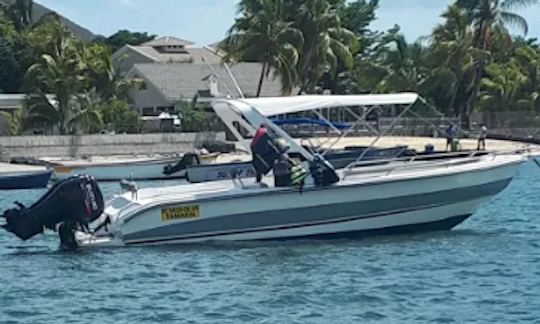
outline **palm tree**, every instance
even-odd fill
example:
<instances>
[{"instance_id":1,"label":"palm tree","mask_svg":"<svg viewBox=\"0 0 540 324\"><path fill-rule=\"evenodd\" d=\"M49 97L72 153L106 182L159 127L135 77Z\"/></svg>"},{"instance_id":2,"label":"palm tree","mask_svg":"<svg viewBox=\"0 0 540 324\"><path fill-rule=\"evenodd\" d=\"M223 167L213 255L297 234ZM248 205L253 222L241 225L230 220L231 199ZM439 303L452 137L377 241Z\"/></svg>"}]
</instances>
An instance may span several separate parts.
<instances>
[{"instance_id":1,"label":"palm tree","mask_svg":"<svg viewBox=\"0 0 540 324\"><path fill-rule=\"evenodd\" d=\"M8 18L12 21L16 30L21 31L28 28L32 26L33 20L33 0L16 0L11 3L3 5L3 10ZM0 6L2 6L1 2Z\"/></svg>"},{"instance_id":2,"label":"palm tree","mask_svg":"<svg viewBox=\"0 0 540 324\"><path fill-rule=\"evenodd\" d=\"M426 54L426 49L419 43L408 44L403 34L396 34L385 46L384 50L378 50L377 54L369 59L358 63L355 68L360 70L358 73L367 81L368 87L363 91L370 92L389 92L412 91L419 91L423 86L428 75L425 66L424 61Z\"/></svg>"},{"instance_id":3,"label":"palm tree","mask_svg":"<svg viewBox=\"0 0 540 324\"><path fill-rule=\"evenodd\" d=\"M24 131L25 127L25 120L22 109L18 109L10 113L11 112L1 111L0 113L0 117L3 117L6 122L8 126L10 136L11 135L22 135Z\"/></svg>"},{"instance_id":4,"label":"palm tree","mask_svg":"<svg viewBox=\"0 0 540 324\"><path fill-rule=\"evenodd\" d=\"M86 73L89 77L89 81L95 88L98 94L105 100L111 98L123 100L127 99L129 90L139 88L143 81L135 78L126 78L121 76L119 70L116 69L112 61L112 54L110 48L104 44L95 43L84 48L81 59L86 67Z\"/></svg>"},{"instance_id":5,"label":"palm tree","mask_svg":"<svg viewBox=\"0 0 540 324\"><path fill-rule=\"evenodd\" d=\"M425 52L425 48L418 42L409 45L403 35L398 35L394 41L395 49L384 52L383 59L383 63L387 71L385 77L381 80L378 90L384 92L407 91L419 91L427 77L423 62Z\"/></svg>"},{"instance_id":6,"label":"palm tree","mask_svg":"<svg viewBox=\"0 0 540 324\"><path fill-rule=\"evenodd\" d=\"M103 123L102 115L100 109L102 100L94 87L92 90L77 94L73 104L77 106L77 107L68 121L68 127L73 130L77 129L85 133L95 133L102 129Z\"/></svg>"},{"instance_id":7,"label":"palm tree","mask_svg":"<svg viewBox=\"0 0 540 324\"><path fill-rule=\"evenodd\" d=\"M491 64L486 67L486 77L482 79L482 90L479 102L479 107L483 110L498 111L505 110L512 110L517 108L524 103L520 98L521 93L520 92L527 79L526 75L524 75L514 63L511 63L502 65L496 64Z\"/></svg>"},{"instance_id":8,"label":"palm tree","mask_svg":"<svg viewBox=\"0 0 540 324\"><path fill-rule=\"evenodd\" d=\"M182 131L189 132L199 132L204 130L209 125L204 125L209 121L205 117L205 106L199 103L198 99L200 98L196 94L189 102L184 100L178 101L179 108L178 115L181 116L181 121Z\"/></svg>"},{"instance_id":9,"label":"palm tree","mask_svg":"<svg viewBox=\"0 0 540 324\"><path fill-rule=\"evenodd\" d=\"M354 63L353 54L356 50L358 46L358 40L356 35L348 29L342 27L338 11L334 6L326 0L314 0L310 1L300 0L295 1L288 1L288 20L293 21L296 27L302 31L304 42L299 61L297 70L299 75L300 87L299 93L306 92L311 93L315 92L315 88L324 73L329 73L334 77L340 63L347 70L352 69Z\"/></svg>"},{"instance_id":10,"label":"palm tree","mask_svg":"<svg viewBox=\"0 0 540 324\"><path fill-rule=\"evenodd\" d=\"M539 111L540 109L540 50L535 49L533 46L524 44L516 48L515 52L509 63L506 64L519 70L524 77L520 91L514 99L520 108Z\"/></svg>"},{"instance_id":11,"label":"palm tree","mask_svg":"<svg viewBox=\"0 0 540 324\"><path fill-rule=\"evenodd\" d=\"M488 48L495 29L499 28L503 30L510 26L517 28L526 35L528 32L528 25L525 19L521 16L511 11L512 10L538 4L539 0L456 0L458 6L466 10L468 16L474 27L475 32L474 41L474 46L481 51L486 51ZM486 63L486 57L482 56L477 60L476 67L477 71L475 85L468 104L468 110L474 107L477 100L478 100Z\"/></svg>"},{"instance_id":12,"label":"palm tree","mask_svg":"<svg viewBox=\"0 0 540 324\"><path fill-rule=\"evenodd\" d=\"M50 37L49 51L41 56L39 61L28 68L25 79L25 87L29 90L27 103L28 115L29 120L39 125L49 127L56 127L61 135L72 131L70 121L79 109L75 103L76 97L88 84L87 78L84 74L84 65L80 58L82 45L74 36L65 29L59 21L50 21L52 33ZM51 94L55 98L53 103L46 94Z\"/></svg>"},{"instance_id":13,"label":"palm tree","mask_svg":"<svg viewBox=\"0 0 540 324\"><path fill-rule=\"evenodd\" d=\"M279 76L282 84L282 94L286 95L290 94L298 79L296 68L298 60L298 50L304 41L301 32L290 22L283 21L285 0L244 0L238 5L241 16L237 18L234 24L229 31L227 37L219 46L227 53L223 60L261 62L262 67L257 88L256 96L260 96L264 79L273 69L274 77Z\"/></svg>"},{"instance_id":14,"label":"palm tree","mask_svg":"<svg viewBox=\"0 0 540 324\"><path fill-rule=\"evenodd\" d=\"M444 24L438 25L434 30L431 37L432 42L431 51L435 68L435 74L442 73L448 71L452 74L449 92L450 96L446 110L452 111L459 116L468 116L462 101L456 108L456 100L465 93L470 93L475 73L474 65L475 59L479 54L473 47L474 33L466 12L461 8L456 5L450 5L442 15L445 20ZM448 84L445 88L448 90Z\"/></svg>"}]
</instances>

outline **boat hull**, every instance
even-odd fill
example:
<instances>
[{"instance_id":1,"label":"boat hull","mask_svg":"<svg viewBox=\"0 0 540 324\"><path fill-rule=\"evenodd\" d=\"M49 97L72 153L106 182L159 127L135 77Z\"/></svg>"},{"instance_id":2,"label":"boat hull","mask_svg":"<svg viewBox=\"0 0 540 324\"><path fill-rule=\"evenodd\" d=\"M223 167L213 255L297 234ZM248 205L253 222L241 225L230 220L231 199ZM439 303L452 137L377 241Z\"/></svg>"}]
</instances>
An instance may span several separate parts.
<instances>
[{"instance_id":1,"label":"boat hull","mask_svg":"<svg viewBox=\"0 0 540 324\"><path fill-rule=\"evenodd\" d=\"M451 229L476 211L481 205L506 188L520 163L510 163L494 167L469 171L422 177L401 177L382 182L372 181L359 182L355 179L328 188L308 188L302 192L292 189L254 192L248 195L193 200L180 203L158 204L142 209L123 219L120 229L123 245L148 245L190 243L220 240L266 240L318 237L360 236L375 234L391 234L415 231ZM162 217L173 210L180 210L178 217ZM185 208L197 210L195 214L182 212ZM92 241L82 242L82 245L92 245Z\"/></svg>"},{"instance_id":2,"label":"boat hull","mask_svg":"<svg viewBox=\"0 0 540 324\"><path fill-rule=\"evenodd\" d=\"M87 174L92 176L99 181L116 181L124 179L143 180L159 180L185 178L186 174L186 170L181 170L172 174L164 174L165 167L176 164L181 158L175 158L173 159L165 159L126 163L116 163L81 166L58 166L54 167L54 180L62 180L74 175L83 174ZM201 156L201 164L211 163L215 161L216 157L214 154L210 156Z\"/></svg>"},{"instance_id":3,"label":"boat hull","mask_svg":"<svg viewBox=\"0 0 540 324\"><path fill-rule=\"evenodd\" d=\"M16 173L6 174L0 174L0 190L30 189L42 188L46 187L51 177L52 171L46 170L45 171L27 172Z\"/></svg>"}]
</instances>

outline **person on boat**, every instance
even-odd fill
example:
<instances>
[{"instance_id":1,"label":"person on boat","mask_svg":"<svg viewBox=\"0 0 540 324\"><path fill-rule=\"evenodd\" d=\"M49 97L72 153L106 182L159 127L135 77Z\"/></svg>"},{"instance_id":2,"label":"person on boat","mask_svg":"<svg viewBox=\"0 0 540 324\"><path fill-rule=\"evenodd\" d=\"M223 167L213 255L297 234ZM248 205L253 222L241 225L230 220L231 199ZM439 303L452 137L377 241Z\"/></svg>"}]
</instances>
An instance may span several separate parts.
<instances>
[{"instance_id":1,"label":"person on boat","mask_svg":"<svg viewBox=\"0 0 540 324\"><path fill-rule=\"evenodd\" d=\"M290 170L291 164L290 158L287 153L281 153L279 158L275 162L273 167L274 181L274 186L279 187L290 186L291 184Z\"/></svg>"},{"instance_id":2,"label":"person on boat","mask_svg":"<svg viewBox=\"0 0 540 324\"><path fill-rule=\"evenodd\" d=\"M250 147L252 154L252 163L253 163L256 174L256 182L259 182L258 183L262 181L263 172L259 168L257 163L255 163L257 156L254 149L257 144L264 136L268 134L268 130L265 124L261 123L255 134L252 139L250 146Z\"/></svg>"},{"instance_id":3,"label":"person on boat","mask_svg":"<svg viewBox=\"0 0 540 324\"><path fill-rule=\"evenodd\" d=\"M304 183L304 182L307 176L307 172L302 166L302 165L291 160L290 173L291 185L294 186L298 186L303 189Z\"/></svg>"},{"instance_id":4,"label":"person on boat","mask_svg":"<svg viewBox=\"0 0 540 324\"><path fill-rule=\"evenodd\" d=\"M452 124L451 124L446 128L445 132L446 140L446 146L445 150L448 151L449 148L452 149L452 146L454 142L455 134L456 136L455 126Z\"/></svg>"},{"instance_id":5,"label":"person on boat","mask_svg":"<svg viewBox=\"0 0 540 324\"><path fill-rule=\"evenodd\" d=\"M480 130L478 138L478 142L477 149L478 151L482 149L483 150L487 149L486 148L486 141L485 141L487 137L487 127L483 124L480 125Z\"/></svg>"}]
</instances>

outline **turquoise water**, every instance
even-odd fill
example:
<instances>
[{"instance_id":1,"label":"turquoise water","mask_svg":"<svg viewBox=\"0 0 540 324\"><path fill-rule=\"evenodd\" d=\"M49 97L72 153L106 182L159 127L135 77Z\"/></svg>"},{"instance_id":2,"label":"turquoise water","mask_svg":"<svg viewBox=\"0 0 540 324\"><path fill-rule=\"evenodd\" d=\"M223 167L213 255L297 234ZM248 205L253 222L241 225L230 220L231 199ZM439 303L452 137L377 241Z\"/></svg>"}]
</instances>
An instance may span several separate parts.
<instances>
[{"instance_id":1,"label":"turquoise water","mask_svg":"<svg viewBox=\"0 0 540 324\"><path fill-rule=\"evenodd\" d=\"M414 322L453 323L540 323L540 170L531 163L520 168L519 175L508 188L469 220L452 231L445 232L354 240L211 244L168 247L134 248L76 252L59 252L55 234L48 234L24 243L9 234L0 231L0 323L331 323L395 323ZM17 199L26 203L34 201L43 191L0 192L0 209L4 209ZM115 193L118 184L104 184L106 195Z\"/></svg>"}]
</instances>

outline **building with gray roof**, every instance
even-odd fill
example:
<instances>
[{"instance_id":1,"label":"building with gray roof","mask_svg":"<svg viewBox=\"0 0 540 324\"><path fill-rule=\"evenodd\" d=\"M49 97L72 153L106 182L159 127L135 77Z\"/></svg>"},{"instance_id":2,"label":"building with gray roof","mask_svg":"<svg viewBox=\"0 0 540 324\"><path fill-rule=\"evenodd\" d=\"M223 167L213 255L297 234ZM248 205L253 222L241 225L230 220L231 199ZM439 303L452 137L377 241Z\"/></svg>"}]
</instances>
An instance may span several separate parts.
<instances>
[{"instance_id":1,"label":"building with gray roof","mask_svg":"<svg viewBox=\"0 0 540 324\"><path fill-rule=\"evenodd\" d=\"M237 81L240 91L237 88L231 76L221 62L221 56L215 49L208 47L198 48L192 47L193 43L187 40L169 36L156 39L137 46L126 45L113 54L113 61L121 75L131 78L137 78L144 81L142 88L130 91L130 103L132 108L136 110L142 115L155 115L163 111L170 112L179 110L179 106L182 101L190 101L196 94L200 101L209 101L214 98L225 97L241 97L240 90L246 97L255 96L262 67L261 63L250 63L242 62L230 66L231 73ZM270 72L270 77L265 78L262 90L261 96L280 96L281 84Z\"/></svg>"},{"instance_id":2,"label":"building with gray roof","mask_svg":"<svg viewBox=\"0 0 540 324\"><path fill-rule=\"evenodd\" d=\"M167 36L150 41L137 46L127 45L123 47L114 53L112 59L121 74L126 74L135 64L146 63L175 63L214 64L220 64L221 58L212 48L200 48L192 47L193 43L190 41L174 37Z\"/></svg>"},{"instance_id":3,"label":"building with gray roof","mask_svg":"<svg viewBox=\"0 0 540 324\"><path fill-rule=\"evenodd\" d=\"M143 115L152 115L164 111L178 111L181 102L191 100L194 96L198 96L200 102L208 102L215 98L234 97L240 97L241 95L234 82L224 66L219 64L166 63L143 63L134 65L126 77L143 79L143 86L139 89L131 91L130 96L132 106ZM239 63L229 67L234 76L244 96L249 97L255 96L262 67L261 63ZM278 78L273 78L271 73L269 77L264 80L261 96L280 96L281 84Z\"/></svg>"}]
</instances>

